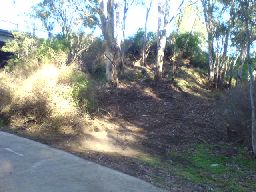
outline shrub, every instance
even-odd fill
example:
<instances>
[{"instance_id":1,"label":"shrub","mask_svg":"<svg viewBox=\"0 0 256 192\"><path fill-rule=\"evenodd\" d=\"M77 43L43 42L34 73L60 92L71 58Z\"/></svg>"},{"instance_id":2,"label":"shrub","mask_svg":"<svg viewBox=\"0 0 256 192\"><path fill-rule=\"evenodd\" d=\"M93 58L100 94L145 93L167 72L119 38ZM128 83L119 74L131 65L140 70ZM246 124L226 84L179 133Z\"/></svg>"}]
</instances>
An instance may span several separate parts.
<instances>
[{"instance_id":1,"label":"shrub","mask_svg":"<svg viewBox=\"0 0 256 192\"><path fill-rule=\"evenodd\" d=\"M8 63L5 67L5 71L11 71L15 73L15 71L20 75L28 76L31 72L35 71L39 67L41 63L54 63L60 65L66 63L67 59L67 53L69 49L67 40L56 37L50 40L40 39L35 38L26 33L14 32L14 40L7 42L2 50L14 53L14 57L8 61Z\"/></svg>"},{"instance_id":2,"label":"shrub","mask_svg":"<svg viewBox=\"0 0 256 192\"><path fill-rule=\"evenodd\" d=\"M181 51L182 53L182 58L187 59L189 59L191 63L194 67L205 68L208 66L208 55L207 53L202 51L200 45L201 45L200 34L198 33L192 34L194 33L180 33L182 34L176 33L171 34L171 35L168 40L167 47L167 54L171 54L172 52L173 51L177 49Z\"/></svg>"},{"instance_id":3,"label":"shrub","mask_svg":"<svg viewBox=\"0 0 256 192\"><path fill-rule=\"evenodd\" d=\"M31 34L20 32L13 32L14 38L14 40L7 42L3 48L2 49L7 52L11 52L15 53L16 57L17 58L21 58L26 57L30 54L33 54L35 51L37 47L37 40L30 35Z\"/></svg>"},{"instance_id":4,"label":"shrub","mask_svg":"<svg viewBox=\"0 0 256 192\"><path fill-rule=\"evenodd\" d=\"M25 127L29 129L33 126L33 130L39 129L43 125L50 129L53 128L60 129L64 126L70 127L71 129L82 128L87 111L91 110L93 106L93 89L90 83L90 79L83 72L79 71L75 65L67 66L42 65L27 77L18 77L12 73L1 71L0 76L5 77L0 79L1 84L5 83L7 85L1 87L0 116L9 116L11 127Z\"/></svg>"},{"instance_id":5,"label":"shrub","mask_svg":"<svg viewBox=\"0 0 256 192\"><path fill-rule=\"evenodd\" d=\"M125 40L125 53L129 59L129 60L134 61L135 61L139 60L142 56L143 45L144 31L140 28L134 36L132 36ZM146 61L150 63L154 62L156 58L157 52L157 38L156 33L150 32L148 32L147 35L147 56Z\"/></svg>"},{"instance_id":6,"label":"shrub","mask_svg":"<svg viewBox=\"0 0 256 192\"><path fill-rule=\"evenodd\" d=\"M82 70L87 72L91 74L94 74L97 70L98 68L102 68L102 66L106 66L104 64L104 55L103 40L99 38L95 38L88 48L87 51L83 52L82 56L81 54L82 66Z\"/></svg>"},{"instance_id":7,"label":"shrub","mask_svg":"<svg viewBox=\"0 0 256 192\"><path fill-rule=\"evenodd\" d=\"M199 34L195 33L196 34L188 33L183 33L181 34L174 34L175 40L175 47L182 50L183 52L183 57L186 58L192 58L202 52L200 46L201 42L200 41Z\"/></svg>"},{"instance_id":8,"label":"shrub","mask_svg":"<svg viewBox=\"0 0 256 192\"><path fill-rule=\"evenodd\" d=\"M38 47L36 51L35 56L41 63L50 63L52 62L59 65L64 64L67 62L68 45L68 44L69 43L62 39L52 38L54 39L48 40L39 40L38 45Z\"/></svg>"},{"instance_id":9,"label":"shrub","mask_svg":"<svg viewBox=\"0 0 256 192\"><path fill-rule=\"evenodd\" d=\"M248 144L250 143L251 129L251 113L249 95L248 84L244 85L240 85L234 88L233 88L229 91L227 96L224 101L221 101L222 111L224 115L226 123L227 129L229 136L233 137L232 140L236 140L237 141L243 139L244 143ZM256 91L254 94L255 95Z\"/></svg>"},{"instance_id":10,"label":"shrub","mask_svg":"<svg viewBox=\"0 0 256 192\"><path fill-rule=\"evenodd\" d=\"M127 56L131 61L135 61L141 58L141 55L143 47L143 41L144 31L140 28L135 35L128 38L125 42L125 53Z\"/></svg>"},{"instance_id":11,"label":"shrub","mask_svg":"<svg viewBox=\"0 0 256 192\"><path fill-rule=\"evenodd\" d=\"M194 55L191 59L191 64L195 67L197 67L203 69L207 69L208 67L208 53L201 51L203 52L200 52Z\"/></svg>"}]
</instances>

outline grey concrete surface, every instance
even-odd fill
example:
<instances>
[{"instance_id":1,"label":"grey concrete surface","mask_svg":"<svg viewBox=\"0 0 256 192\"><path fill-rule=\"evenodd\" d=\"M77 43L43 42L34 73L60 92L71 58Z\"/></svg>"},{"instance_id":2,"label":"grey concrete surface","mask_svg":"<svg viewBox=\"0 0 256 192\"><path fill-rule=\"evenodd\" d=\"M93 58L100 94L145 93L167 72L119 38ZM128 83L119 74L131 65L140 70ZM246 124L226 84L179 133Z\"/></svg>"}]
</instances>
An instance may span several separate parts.
<instances>
[{"instance_id":1,"label":"grey concrete surface","mask_svg":"<svg viewBox=\"0 0 256 192\"><path fill-rule=\"evenodd\" d=\"M0 132L0 192L161 192L162 190L153 186L150 184L136 178L130 176L85 160L60 150L54 149L48 146L23 138L11 134Z\"/></svg>"}]
</instances>

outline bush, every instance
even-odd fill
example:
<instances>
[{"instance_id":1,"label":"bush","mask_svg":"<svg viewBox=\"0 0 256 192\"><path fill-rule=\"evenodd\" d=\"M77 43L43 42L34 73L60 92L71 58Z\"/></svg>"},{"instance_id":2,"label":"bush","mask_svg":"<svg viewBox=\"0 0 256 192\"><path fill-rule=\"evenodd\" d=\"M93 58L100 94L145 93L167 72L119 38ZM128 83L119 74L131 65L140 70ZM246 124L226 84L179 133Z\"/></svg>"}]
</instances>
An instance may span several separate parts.
<instances>
[{"instance_id":1,"label":"bush","mask_svg":"<svg viewBox=\"0 0 256 192\"><path fill-rule=\"evenodd\" d=\"M55 38L54 38L50 40L39 40L38 43L38 47L35 54L35 57L39 62L44 63L50 63L52 62L59 65L66 64L67 60L67 54L69 49L68 46L68 42L64 41L66 40Z\"/></svg>"},{"instance_id":2,"label":"bush","mask_svg":"<svg viewBox=\"0 0 256 192\"><path fill-rule=\"evenodd\" d=\"M11 73L2 71L0 74L0 80L1 86L0 90L1 94L0 107L0 117L4 116L9 118L10 126L14 128L17 127L25 127L26 129L30 129L34 131L41 129L41 126L57 129L61 129L66 126L74 130L79 129L83 127L86 114L86 112L92 110L94 103L94 95L93 88L90 80L85 73L79 71L75 65L67 66L62 65L62 66L55 65L41 64L41 66L28 76L22 76L22 78Z\"/></svg>"},{"instance_id":3,"label":"bush","mask_svg":"<svg viewBox=\"0 0 256 192\"><path fill-rule=\"evenodd\" d=\"M188 33L176 34L178 33L172 35L175 37L175 48L177 48L183 51L183 57L186 58L192 58L197 55L201 53L201 49L200 46L201 42L200 41L199 34L195 33L196 34Z\"/></svg>"},{"instance_id":4,"label":"bush","mask_svg":"<svg viewBox=\"0 0 256 192\"><path fill-rule=\"evenodd\" d=\"M20 32L13 32L14 38L14 40L7 42L3 48L2 49L3 51L15 53L16 57L17 58L21 58L26 57L30 54L34 54L35 50L36 52L37 44L37 40L30 35L31 34Z\"/></svg>"},{"instance_id":5,"label":"bush","mask_svg":"<svg viewBox=\"0 0 256 192\"><path fill-rule=\"evenodd\" d=\"M97 70L99 68L105 68L104 59L104 55L103 40L99 38L95 38L88 48L87 51L83 52L82 57L81 55L82 65L82 70L91 74L94 74Z\"/></svg>"},{"instance_id":6,"label":"bush","mask_svg":"<svg viewBox=\"0 0 256 192\"><path fill-rule=\"evenodd\" d=\"M192 66L197 67L203 69L208 69L208 53L201 51L203 52L200 52L195 55L191 58L191 62Z\"/></svg>"},{"instance_id":7,"label":"bush","mask_svg":"<svg viewBox=\"0 0 256 192\"><path fill-rule=\"evenodd\" d=\"M143 50L143 41L144 31L140 28L134 36L130 37L125 42L125 53L128 58L132 61L135 61L141 58L142 48Z\"/></svg>"},{"instance_id":8,"label":"bush","mask_svg":"<svg viewBox=\"0 0 256 192\"><path fill-rule=\"evenodd\" d=\"M141 29L139 29L135 35L131 37L130 37L126 40L125 41L125 53L127 57L128 57L130 61L137 61L142 58L144 31ZM149 63L155 62L155 61L157 54L157 38L156 33L150 32L148 32L147 37L147 56L146 61Z\"/></svg>"},{"instance_id":9,"label":"bush","mask_svg":"<svg viewBox=\"0 0 256 192\"><path fill-rule=\"evenodd\" d=\"M250 146L251 132L251 112L250 105L249 92L249 88L248 84L246 85L241 85L234 88L229 91L227 96L224 101L222 101L220 105L222 106L222 112L224 115L227 127L228 134L230 134L232 140L234 140L238 141L242 138L244 142ZM256 91L254 94L255 95Z\"/></svg>"},{"instance_id":10,"label":"bush","mask_svg":"<svg viewBox=\"0 0 256 192\"><path fill-rule=\"evenodd\" d=\"M202 68L207 68L208 64L208 55L207 53L202 51L200 45L201 45L200 34L198 33L192 34L194 33L184 33L180 34L178 33L174 33L170 35L169 42L170 40L173 42L173 46L171 46L171 43L168 43L167 50L171 55L172 51L173 50L177 49L179 50L183 53L182 56L182 58L187 59L189 59L192 65L192 66Z\"/></svg>"},{"instance_id":11,"label":"bush","mask_svg":"<svg viewBox=\"0 0 256 192\"><path fill-rule=\"evenodd\" d=\"M54 63L60 65L66 63L67 59L67 53L69 49L68 43L66 40L56 37L50 40L40 39L35 38L26 33L14 32L14 40L7 42L2 50L14 53L14 57L8 61L8 63L5 67L5 71L11 71L15 73L15 71L20 75L28 76L32 72L36 70L42 63Z\"/></svg>"}]
</instances>

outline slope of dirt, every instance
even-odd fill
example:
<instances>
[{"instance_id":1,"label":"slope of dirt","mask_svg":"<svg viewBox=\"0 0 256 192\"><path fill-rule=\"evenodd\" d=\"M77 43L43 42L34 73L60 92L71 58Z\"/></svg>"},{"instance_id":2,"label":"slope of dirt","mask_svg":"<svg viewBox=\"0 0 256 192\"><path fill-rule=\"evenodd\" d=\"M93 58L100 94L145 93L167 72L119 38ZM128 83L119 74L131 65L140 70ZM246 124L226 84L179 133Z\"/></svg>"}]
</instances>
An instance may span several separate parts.
<instances>
[{"instance_id":1,"label":"slope of dirt","mask_svg":"<svg viewBox=\"0 0 256 192\"><path fill-rule=\"evenodd\" d=\"M104 87L99 88L97 92L97 107L88 122L87 128L83 130L74 130L77 132L71 136L57 133L34 135L24 130L12 130L16 133L54 146L71 152L85 158L143 179L154 184L168 189L171 191L208 191L208 186L204 186L192 183L176 175L174 170L170 168L166 169L159 169L159 165L162 161L169 162L168 154L179 151L193 150L192 146L196 144L203 143L207 144L224 142L225 138L225 130L220 120L221 118L215 109L215 99L205 85L206 81L206 77L199 72L192 69L182 68L177 77L175 82L165 80L157 82L150 80L132 82L120 84L119 88L112 89ZM2 128L6 131L10 131L8 128Z\"/></svg>"}]
</instances>

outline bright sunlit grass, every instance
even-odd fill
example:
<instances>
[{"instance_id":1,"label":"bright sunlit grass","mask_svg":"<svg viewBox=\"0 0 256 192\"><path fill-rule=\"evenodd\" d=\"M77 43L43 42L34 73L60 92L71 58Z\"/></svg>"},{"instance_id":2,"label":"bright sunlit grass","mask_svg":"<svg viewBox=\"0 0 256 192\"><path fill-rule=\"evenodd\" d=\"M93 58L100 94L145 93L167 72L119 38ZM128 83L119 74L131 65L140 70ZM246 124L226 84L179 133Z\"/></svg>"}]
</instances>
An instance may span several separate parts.
<instances>
[{"instance_id":1,"label":"bright sunlit grass","mask_svg":"<svg viewBox=\"0 0 256 192\"><path fill-rule=\"evenodd\" d=\"M29 75L24 76L20 74L14 69L15 73L3 71L0 72L1 92L1 98L0 105L2 110L1 113L9 114L11 126L15 127L18 126L22 126L29 119L39 123L37 127L40 127L42 123L47 123L53 127L60 129L63 126L68 126L72 127L80 123L77 122L83 122L83 119L79 120L81 115L78 96L86 90L87 81L83 83L83 87L77 85L73 76L76 74L84 75L81 72L77 71L75 65L67 66L58 66L51 64L36 64L37 66L34 71L31 71ZM86 79L85 74L84 76L80 82ZM86 114L82 115L86 117Z\"/></svg>"}]
</instances>

